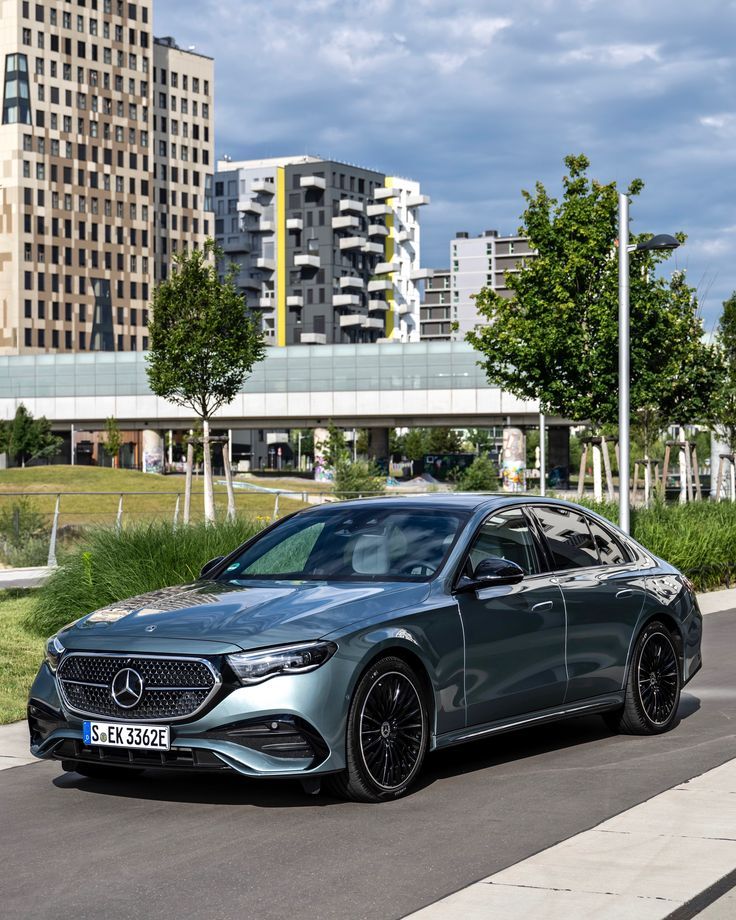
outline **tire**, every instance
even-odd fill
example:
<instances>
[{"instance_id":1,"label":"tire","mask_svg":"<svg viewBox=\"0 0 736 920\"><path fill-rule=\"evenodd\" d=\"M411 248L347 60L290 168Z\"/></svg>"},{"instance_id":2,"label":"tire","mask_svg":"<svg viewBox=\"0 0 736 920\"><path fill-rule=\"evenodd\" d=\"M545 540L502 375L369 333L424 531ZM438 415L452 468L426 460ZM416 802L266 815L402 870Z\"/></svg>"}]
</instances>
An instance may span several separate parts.
<instances>
[{"instance_id":1,"label":"tire","mask_svg":"<svg viewBox=\"0 0 736 920\"><path fill-rule=\"evenodd\" d=\"M64 760L62 763L62 769L67 772L75 772L85 777L97 779L112 780L118 780L131 778L137 776L143 772L141 768L131 768L112 765L108 765Z\"/></svg>"},{"instance_id":2,"label":"tire","mask_svg":"<svg viewBox=\"0 0 736 920\"><path fill-rule=\"evenodd\" d=\"M604 718L608 726L614 731L626 734L644 735L659 734L670 730L676 722L681 690L681 679L680 664L675 641L670 631L662 622L655 620L646 625L636 642L626 683L626 692L624 705L621 709L605 714Z\"/></svg>"},{"instance_id":3,"label":"tire","mask_svg":"<svg viewBox=\"0 0 736 920\"><path fill-rule=\"evenodd\" d=\"M326 779L326 788L339 797L362 802L376 802L397 799L406 793L420 772L427 751L429 736L427 706L421 683L413 669L403 659L387 655L373 663L361 677L354 692L348 715L346 735L346 751L347 769Z\"/></svg>"}]
</instances>

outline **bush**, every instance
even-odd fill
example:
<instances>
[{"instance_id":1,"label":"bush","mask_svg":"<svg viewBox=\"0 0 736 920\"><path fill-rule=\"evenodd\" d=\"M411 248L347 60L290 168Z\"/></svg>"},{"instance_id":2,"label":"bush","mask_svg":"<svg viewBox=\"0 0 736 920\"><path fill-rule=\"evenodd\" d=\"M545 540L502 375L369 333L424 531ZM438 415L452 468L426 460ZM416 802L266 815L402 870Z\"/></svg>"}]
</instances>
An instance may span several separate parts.
<instances>
[{"instance_id":1,"label":"bush","mask_svg":"<svg viewBox=\"0 0 736 920\"><path fill-rule=\"evenodd\" d=\"M204 563L217 556L225 555L261 529L260 523L239 518L234 521L209 525L202 523L173 530L170 524L161 522L134 526L118 531L114 529L100 529L87 533L77 548L64 559L59 568L39 590L27 620L27 627L36 634L48 636L73 619L114 602L166 586L195 580Z\"/></svg>"},{"instance_id":2,"label":"bush","mask_svg":"<svg viewBox=\"0 0 736 920\"><path fill-rule=\"evenodd\" d=\"M49 540L46 529L44 515L38 511L30 496L21 496L9 505L4 505L0 511L0 554L4 562L12 566L42 565L46 563L48 554Z\"/></svg>"},{"instance_id":3,"label":"bush","mask_svg":"<svg viewBox=\"0 0 736 920\"><path fill-rule=\"evenodd\" d=\"M31 537L21 545L6 544L3 553L4 561L12 567L44 566L48 563L49 537L42 537Z\"/></svg>"},{"instance_id":4,"label":"bush","mask_svg":"<svg viewBox=\"0 0 736 920\"><path fill-rule=\"evenodd\" d=\"M462 471L456 481L455 490L466 492L478 492L493 491L498 489L498 473L490 458L483 456L478 456L469 467Z\"/></svg>"},{"instance_id":5,"label":"bush","mask_svg":"<svg viewBox=\"0 0 736 920\"><path fill-rule=\"evenodd\" d=\"M383 493L385 489L385 479L375 463L359 460L355 462L344 461L339 463L335 471L334 484L334 494L339 498L357 498L361 493L368 496L372 493Z\"/></svg>"}]
</instances>

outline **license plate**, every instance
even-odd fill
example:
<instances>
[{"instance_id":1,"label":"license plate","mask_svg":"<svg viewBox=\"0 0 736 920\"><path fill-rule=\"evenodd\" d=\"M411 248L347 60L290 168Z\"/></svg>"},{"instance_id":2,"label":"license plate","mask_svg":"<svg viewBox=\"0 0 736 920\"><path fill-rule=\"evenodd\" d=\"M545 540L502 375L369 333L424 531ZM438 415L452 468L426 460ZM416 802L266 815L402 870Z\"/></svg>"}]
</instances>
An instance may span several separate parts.
<instances>
[{"instance_id":1,"label":"license plate","mask_svg":"<svg viewBox=\"0 0 736 920\"><path fill-rule=\"evenodd\" d=\"M165 751L170 750L170 731L168 726L136 725L90 721L84 721L83 726L83 741L86 746L101 746L146 749L150 750Z\"/></svg>"}]
</instances>

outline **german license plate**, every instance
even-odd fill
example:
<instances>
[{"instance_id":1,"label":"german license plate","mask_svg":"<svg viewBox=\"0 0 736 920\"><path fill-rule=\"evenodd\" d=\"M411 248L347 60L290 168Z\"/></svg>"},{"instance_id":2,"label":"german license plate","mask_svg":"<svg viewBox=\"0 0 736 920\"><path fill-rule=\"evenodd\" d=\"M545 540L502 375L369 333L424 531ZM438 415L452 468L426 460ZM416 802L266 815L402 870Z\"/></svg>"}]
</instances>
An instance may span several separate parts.
<instances>
[{"instance_id":1,"label":"german license plate","mask_svg":"<svg viewBox=\"0 0 736 920\"><path fill-rule=\"evenodd\" d=\"M165 751L170 750L170 731L168 726L147 725L143 726L118 723L108 723L93 721L84 721L83 726L83 741L86 746L101 746L146 749L150 750Z\"/></svg>"}]
</instances>

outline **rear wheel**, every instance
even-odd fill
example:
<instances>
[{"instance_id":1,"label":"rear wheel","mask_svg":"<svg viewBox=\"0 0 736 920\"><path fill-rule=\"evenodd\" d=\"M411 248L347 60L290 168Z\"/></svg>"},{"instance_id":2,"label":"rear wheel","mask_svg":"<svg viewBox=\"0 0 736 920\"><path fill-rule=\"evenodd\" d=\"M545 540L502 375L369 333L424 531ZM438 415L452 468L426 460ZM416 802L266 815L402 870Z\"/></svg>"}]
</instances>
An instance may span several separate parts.
<instances>
[{"instance_id":1,"label":"rear wheel","mask_svg":"<svg viewBox=\"0 0 736 920\"><path fill-rule=\"evenodd\" d=\"M141 768L132 768L110 765L63 760L61 768L67 772L75 772L83 776L96 779L117 780L135 777L143 772Z\"/></svg>"},{"instance_id":2,"label":"rear wheel","mask_svg":"<svg viewBox=\"0 0 736 920\"><path fill-rule=\"evenodd\" d=\"M340 774L328 778L327 787L337 795L358 801L374 802L398 798L406 792L420 771L428 745L428 723L427 708L421 683L412 668L400 658L388 656L375 661L361 678L354 693L348 716L346 744L347 769Z\"/></svg>"},{"instance_id":3,"label":"rear wheel","mask_svg":"<svg viewBox=\"0 0 736 920\"><path fill-rule=\"evenodd\" d=\"M605 719L611 730L629 734L655 734L667 731L675 724L680 699L681 683L679 659L674 639L665 625L659 621L651 621L643 630L636 643L627 679L625 703L620 710L606 714Z\"/></svg>"}]
</instances>

